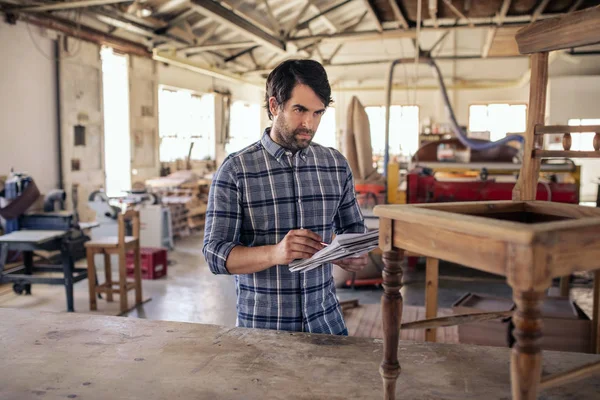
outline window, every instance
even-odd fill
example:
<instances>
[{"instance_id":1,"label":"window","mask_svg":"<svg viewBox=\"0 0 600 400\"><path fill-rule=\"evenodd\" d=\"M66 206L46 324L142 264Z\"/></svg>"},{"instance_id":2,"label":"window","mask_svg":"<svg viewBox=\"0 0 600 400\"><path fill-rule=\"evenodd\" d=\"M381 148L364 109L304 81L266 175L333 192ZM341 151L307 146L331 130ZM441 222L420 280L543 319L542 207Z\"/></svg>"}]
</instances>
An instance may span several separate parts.
<instances>
[{"instance_id":1,"label":"window","mask_svg":"<svg viewBox=\"0 0 600 400\"><path fill-rule=\"evenodd\" d=\"M575 133L571 134L572 141L571 150L574 151L594 151L593 143L593 139L595 135L595 132L587 132L585 133ZM568 125L575 126L600 125L600 119L568 119ZM561 139L561 144L562 142L562 135L560 135Z\"/></svg>"},{"instance_id":2,"label":"window","mask_svg":"<svg viewBox=\"0 0 600 400\"><path fill-rule=\"evenodd\" d=\"M335 107L329 107L326 111L322 117L315 137L315 142L323 146L328 147L337 148L336 121Z\"/></svg>"},{"instance_id":3,"label":"window","mask_svg":"<svg viewBox=\"0 0 600 400\"><path fill-rule=\"evenodd\" d=\"M240 101L236 101L232 103L230 113L230 138L228 143L226 144L225 149L228 154L241 150L255 142L260 140L262 133L260 129L260 120L261 112L259 104L250 104Z\"/></svg>"},{"instance_id":4,"label":"window","mask_svg":"<svg viewBox=\"0 0 600 400\"><path fill-rule=\"evenodd\" d=\"M490 132L490 141L496 141L505 137L510 133L520 133L525 131L526 127L526 118L527 106L524 104L506 104L498 103L494 104L471 105L469 108L469 131L474 132Z\"/></svg>"},{"instance_id":5,"label":"window","mask_svg":"<svg viewBox=\"0 0 600 400\"><path fill-rule=\"evenodd\" d=\"M419 131L419 110L418 106L399 106L395 105L390 107L389 153L392 155L403 155L410 156L415 154L418 149ZM372 148L375 155L380 155L384 154L385 146L385 107L381 106L364 108L369 118Z\"/></svg>"},{"instance_id":6,"label":"window","mask_svg":"<svg viewBox=\"0 0 600 400\"><path fill-rule=\"evenodd\" d=\"M191 160L215 159L215 129L214 98L212 94L199 95L190 91L161 88L159 92L159 114L160 158L160 162L169 162L181 159L187 159L192 143L193 147L191 154Z\"/></svg>"}]
</instances>

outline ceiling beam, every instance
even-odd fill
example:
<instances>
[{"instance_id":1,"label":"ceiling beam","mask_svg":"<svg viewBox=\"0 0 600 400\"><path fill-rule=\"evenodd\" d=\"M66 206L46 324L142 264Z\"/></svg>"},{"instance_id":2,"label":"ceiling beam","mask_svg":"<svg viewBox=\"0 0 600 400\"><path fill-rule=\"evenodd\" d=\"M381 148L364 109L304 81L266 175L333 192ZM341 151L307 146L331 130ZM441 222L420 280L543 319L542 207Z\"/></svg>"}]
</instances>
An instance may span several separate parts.
<instances>
[{"instance_id":1,"label":"ceiling beam","mask_svg":"<svg viewBox=\"0 0 600 400\"><path fill-rule=\"evenodd\" d=\"M109 46L119 51L130 54L145 57L150 57L152 55L146 47L141 44L113 36L104 32L81 25L69 20L50 15L39 16L33 15L23 15L18 17L25 22L59 32L71 37L98 44Z\"/></svg>"},{"instance_id":2,"label":"ceiling beam","mask_svg":"<svg viewBox=\"0 0 600 400\"><path fill-rule=\"evenodd\" d=\"M353 1L354 0L345 0L341 2L336 4L332 6L322 11L321 11L316 15L298 24L296 28L298 30L307 29L310 23L315 20L322 17L326 16L329 13Z\"/></svg>"},{"instance_id":3,"label":"ceiling beam","mask_svg":"<svg viewBox=\"0 0 600 400\"><path fill-rule=\"evenodd\" d=\"M189 0L168 0L160 5L156 10L153 15L158 15L165 14L169 13L184 5L188 5L189 4Z\"/></svg>"},{"instance_id":4,"label":"ceiling beam","mask_svg":"<svg viewBox=\"0 0 600 400\"><path fill-rule=\"evenodd\" d=\"M396 58L387 58L383 59L379 59L358 61L329 64L327 67L344 68L355 66L387 64L398 59ZM445 62L467 60L478 60L483 58L479 55L458 56L450 55L448 56L439 56L434 59L437 61ZM490 57L490 59L502 59L523 58L527 57L523 55L516 55L512 56L506 56ZM270 70L265 69L263 70L258 70L248 71L243 75L262 74L269 73ZM415 61L412 57L410 60Z\"/></svg>"},{"instance_id":5,"label":"ceiling beam","mask_svg":"<svg viewBox=\"0 0 600 400\"><path fill-rule=\"evenodd\" d=\"M244 79L241 75L227 72L222 69L208 67L204 67L186 59L179 58L167 53L161 52L154 52L153 59L157 61L162 62L185 69L214 77L223 80L235 83L245 83L257 86L262 89L264 89L264 85L249 81Z\"/></svg>"},{"instance_id":6,"label":"ceiling beam","mask_svg":"<svg viewBox=\"0 0 600 400\"><path fill-rule=\"evenodd\" d=\"M404 29L408 29L409 27L407 20L399 6L396 1L397 0L389 0L390 5L396 18L398 22Z\"/></svg>"},{"instance_id":7,"label":"ceiling beam","mask_svg":"<svg viewBox=\"0 0 600 400\"><path fill-rule=\"evenodd\" d=\"M194 14L195 14L195 11L190 8L182 12L172 19L169 20L168 23L171 27L172 26L176 25L184 21L189 17Z\"/></svg>"},{"instance_id":8,"label":"ceiling beam","mask_svg":"<svg viewBox=\"0 0 600 400\"><path fill-rule=\"evenodd\" d=\"M377 15L372 5L369 0L363 0L363 2L367 10L371 16L376 25L376 30L379 32L383 32L383 28L382 24Z\"/></svg>"},{"instance_id":9,"label":"ceiling beam","mask_svg":"<svg viewBox=\"0 0 600 400\"><path fill-rule=\"evenodd\" d=\"M322 21L326 24L329 29L333 32L337 31L337 28L335 24L326 16L321 16ZM307 0L310 5L311 9L318 14L320 14L321 10L316 5L313 0Z\"/></svg>"},{"instance_id":10,"label":"ceiling beam","mask_svg":"<svg viewBox=\"0 0 600 400\"><path fill-rule=\"evenodd\" d=\"M287 37L296 30L299 24L300 19L302 18L311 6L311 5L310 1L307 1L303 8L298 12L290 24L287 28L284 36Z\"/></svg>"},{"instance_id":11,"label":"ceiling beam","mask_svg":"<svg viewBox=\"0 0 600 400\"><path fill-rule=\"evenodd\" d=\"M496 21L498 26L502 26L506 17L511 4L511 0L504 0L500 10L497 16L497 17Z\"/></svg>"},{"instance_id":12,"label":"ceiling beam","mask_svg":"<svg viewBox=\"0 0 600 400\"><path fill-rule=\"evenodd\" d=\"M583 0L576 0L571 6L568 11L568 13L572 13L572 12L576 11L583 2Z\"/></svg>"},{"instance_id":13,"label":"ceiling beam","mask_svg":"<svg viewBox=\"0 0 600 400\"><path fill-rule=\"evenodd\" d=\"M463 14L459 9L454 6L450 0L443 0L443 1L451 10L454 14L460 18L465 19L468 23L469 27L474 27L474 25L470 20L470 19Z\"/></svg>"},{"instance_id":14,"label":"ceiling beam","mask_svg":"<svg viewBox=\"0 0 600 400\"><path fill-rule=\"evenodd\" d=\"M504 0L502 4L499 12L496 16L496 27L489 27L484 44L482 48L482 57L487 58L490 50L493 44L494 39L497 33L498 28L502 26L506 17L511 4L511 0Z\"/></svg>"},{"instance_id":15,"label":"ceiling beam","mask_svg":"<svg viewBox=\"0 0 600 400\"><path fill-rule=\"evenodd\" d=\"M259 47L261 47L257 45L254 45L254 46L247 48L231 56L224 59L224 62L229 62L233 61L242 56L246 54L250 53Z\"/></svg>"},{"instance_id":16,"label":"ceiling beam","mask_svg":"<svg viewBox=\"0 0 600 400\"><path fill-rule=\"evenodd\" d=\"M437 28L438 27L437 16L437 10L438 12L437 4L437 0L428 0L428 5L429 15L433 22L433 26ZM395 3L395 0L389 0L393 3Z\"/></svg>"},{"instance_id":17,"label":"ceiling beam","mask_svg":"<svg viewBox=\"0 0 600 400\"><path fill-rule=\"evenodd\" d=\"M256 44L255 42L251 41L244 41L242 42L234 42L226 43L210 44L191 46L183 48L178 48L177 50L182 52L188 56L196 55L202 52L209 51L216 51L220 50L227 49L243 48L250 47Z\"/></svg>"},{"instance_id":18,"label":"ceiling beam","mask_svg":"<svg viewBox=\"0 0 600 400\"><path fill-rule=\"evenodd\" d=\"M5 11L31 12L35 12L58 11L64 10L81 8L104 5L116 4L120 3L131 2L131 0L80 0L82 1L65 2L42 5L34 6L17 7L6 9Z\"/></svg>"},{"instance_id":19,"label":"ceiling beam","mask_svg":"<svg viewBox=\"0 0 600 400\"><path fill-rule=\"evenodd\" d=\"M235 13L219 4L211 0L191 0L192 6L200 13L217 21L222 24L227 26L232 29L236 30L260 44L280 53L286 53L286 48L284 43L280 40L257 27Z\"/></svg>"},{"instance_id":20,"label":"ceiling beam","mask_svg":"<svg viewBox=\"0 0 600 400\"><path fill-rule=\"evenodd\" d=\"M263 0L264 5L267 11L267 15L272 28L275 32L281 32L281 27L272 10L270 5L269 4L268 0Z\"/></svg>"},{"instance_id":21,"label":"ceiling beam","mask_svg":"<svg viewBox=\"0 0 600 400\"><path fill-rule=\"evenodd\" d=\"M542 0L538 6L535 9L532 15L531 23L535 22L542 14L550 1L551 0Z\"/></svg>"},{"instance_id":22,"label":"ceiling beam","mask_svg":"<svg viewBox=\"0 0 600 400\"><path fill-rule=\"evenodd\" d=\"M481 54L482 58L487 58L490 50L492 46L498 28L496 27L491 27L493 28L489 28L487 32L485 41L482 49L482 53Z\"/></svg>"},{"instance_id":23,"label":"ceiling beam","mask_svg":"<svg viewBox=\"0 0 600 400\"><path fill-rule=\"evenodd\" d=\"M336 34L320 34L309 36L298 37L290 38L289 41L294 42L306 40L321 40L325 42L336 42L352 40L358 41L365 40L375 40L397 38L415 38L415 32L396 29L393 30L386 30L382 32L374 31L344 32Z\"/></svg>"}]
</instances>

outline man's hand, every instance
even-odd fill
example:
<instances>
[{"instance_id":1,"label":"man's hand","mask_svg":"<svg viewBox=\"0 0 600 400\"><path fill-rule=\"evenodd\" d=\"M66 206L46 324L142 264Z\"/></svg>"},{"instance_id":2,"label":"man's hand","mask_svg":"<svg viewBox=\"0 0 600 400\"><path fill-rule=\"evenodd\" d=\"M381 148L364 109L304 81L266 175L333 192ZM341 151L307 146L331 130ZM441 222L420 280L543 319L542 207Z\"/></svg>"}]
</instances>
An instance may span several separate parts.
<instances>
[{"instance_id":1,"label":"man's hand","mask_svg":"<svg viewBox=\"0 0 600 400\"><path fill-rule=\"evenodd\" d=\"M364 254L357 257L351 257L335 261L332 263L349 272L359 272L367 266L368 262L368 254Z\"/></svg>"},{"instance_id":2,"label":"man's hand","mask_svg":"<svg viewBox=\"0 0 600 400\"><path fill-rule=\"evenodd\" d=\"M273 264L283 265L291 263L294 259L304 259L312 257L315 253L324 247L321 243L322 239L319 235L309 230L303 229L298 230L293 230L289 231L282 241L272 248L272 254Z\"/></svg>"}]
</instances>

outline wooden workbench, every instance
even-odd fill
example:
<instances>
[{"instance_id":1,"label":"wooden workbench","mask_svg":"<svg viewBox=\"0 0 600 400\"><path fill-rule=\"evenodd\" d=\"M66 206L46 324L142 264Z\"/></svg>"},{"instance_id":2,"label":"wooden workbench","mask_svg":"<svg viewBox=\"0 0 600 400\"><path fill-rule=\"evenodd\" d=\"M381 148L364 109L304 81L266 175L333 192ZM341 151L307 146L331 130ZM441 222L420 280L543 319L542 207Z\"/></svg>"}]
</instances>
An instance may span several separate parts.
<instances>
[{"instance_id":1,"label":"wooden workbench","mask_svg":"<svg viewBox=\"0 0 600 400\"><path fill-rule=\"evenodd\" d=\"M375 339L294 333L124 318L0 309L0 398L9 399L238 399L381 399L382 391L378 367L382 354L382 341ZM509 350L489 347L406 342L400 341L403 370L397 386L398 397L404 399L506 399L510 397L509 364ZM545 392L545 399L594 399L600 392L600 380L591 378ZM567 353L545 352L544 373L552 373L596 360L599 356Z\"/></svg>"}]
</instances>

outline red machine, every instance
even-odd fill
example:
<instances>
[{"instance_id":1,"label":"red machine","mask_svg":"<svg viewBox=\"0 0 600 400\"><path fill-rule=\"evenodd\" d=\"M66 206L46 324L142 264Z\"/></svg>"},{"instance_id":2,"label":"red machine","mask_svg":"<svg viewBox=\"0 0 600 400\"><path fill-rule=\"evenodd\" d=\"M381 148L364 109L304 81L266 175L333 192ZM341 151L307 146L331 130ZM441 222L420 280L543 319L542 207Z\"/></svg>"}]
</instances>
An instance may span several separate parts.
<instances>
[{"instance_id":1,"label":"red machine","mask_svg":"<svg viewBox=\"0 0 600 400\"><path fill-rule=\"evenodd\" d=\"M439 180L432 174L431 170L419 168L410 172L407 177L407 203L425 203L498 200L511 200L515 182L499 182L488 178L456 179ZM579 204L579 190L578 185L571 183L563 183L549 182L547 183L538 183L537 200Z\"/></svg>"}]
</instances>

